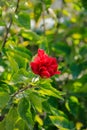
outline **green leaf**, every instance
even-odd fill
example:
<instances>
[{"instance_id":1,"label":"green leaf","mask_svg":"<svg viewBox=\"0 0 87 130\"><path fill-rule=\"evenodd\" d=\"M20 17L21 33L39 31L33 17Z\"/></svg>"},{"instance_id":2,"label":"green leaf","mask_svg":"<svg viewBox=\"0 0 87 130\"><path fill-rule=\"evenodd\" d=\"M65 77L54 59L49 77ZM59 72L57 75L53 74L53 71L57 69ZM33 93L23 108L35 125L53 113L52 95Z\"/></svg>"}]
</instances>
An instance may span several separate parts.
<instances>
[{"instance_id":1,"label":"green leaf","mask_svg":"<svg viewBox=\"0 0 87 130\"><path fill-rule=\"evenodd\" d=\"M66 102L66 104L65 104L68 111L76 117L77 115L78 117L79 108L79 104L78 100L75 96L71 96Z\"/></svg>"},{"instance_id":2,"label":"green leaf","mask_svg":"<svg viewBox=\"0 0 87 130\"><path fill-rule=\"evenodd\" d=\"M46 100L42 103L44 111L48 113L50 113L50 105L48 101L49 100Z\"/></svg>"},{"instance_id":3,"label":"green leaf","mask_svg":"<svg viewBox=\"0 0 87 130\"><path fill-rule=\"evenodd\" d=\"M19 25L27 29L30 29L30 17L29 13L25 12L21 12L17 15L15 15L15 20L17 21L18 25Z\"/></svg>"},{"instance_id":4,"label":"green leaf","mask_svg":"<svg viewBox=\"0 0 87 130\"><path fill-rule=\"evenodd\" d=\"M30 81L33 77L33 76L32 72L28 72L24 69L22 68L18 70L13 76L14 77L12 77L10 82L11 82L15 84L20 83L24 83L29 82L29 79Z\"/></svg>"},{"instance_id":5,"label":"green leaf","mask_svg":"<svg viewBox=\"0 0 87 130\"><path fill-rule=\"evenodd\" d=\"M33 127L34 123L32 117L32 115L30 109L30 104L26 98L22 98L19 103L18 107L18 111L21 117L24 121L26 121L27 124L30 130L33 130Z\"/></svg>"},{"instance_id":6,"label":"green leaf","mask_svg":"<svg viewBox=\"0 0 87 130\"><path fill-rule=\"evenodd\" d=\"M0 130L6 130L5 127L5 121L1 121L3 122L0 122Z\"/></svg>"},{"instance_id":7,"label":"green leaf","mask_svg":"<svg viewBox=\"0 0 87 130\"><path fill-rule=\"evenodd\" d=\"M87 12L87 1L85 0L80 0L82 4L82 5L85 9Z\"/></svg>"},{"instance_id":8,"label":"green leaf","mask_svg":"<svg viewBox=\"0 0 87 130\"><path fill-rule=\"evenodd\" d=\"M16 53L15 54L14 52L13 57L18 64L19 68L26 68L28 61L27 59Z\"/></svg>"},{"instance_id":9,"label":"green leaf","mask_svg":"<svg viewBox=\"0 0 87 130\"><path fill-rule=\"evenodd\" d=\"M44 50L47 50L49 53L49 49L47 37L43 36L39 38L41 39L38 41L39 47L40 48Z\"/></svg>"},{"instance_id":10,"label":"green leaf","mask_svg":"<svg viewBox=\"0 0 87 130\"><path fill-rule=\"evenodd\" d=\"M40 83L40 88L39 92L43 95L46 95L55 97L61 99L63 99L62 95L65 94L56 89L52 87L51 83L47 80L44 81Z\"/></svg>"},{"instance_id":11,"label":"green leaf","mask_svg":"<svg viewBox=\"0 0 87 130\"><path fill-rule=\"evenodd\" d=\"M81 47L79 51L79 52L81 56L86 58L87 56L87 45L85 45Z\"/></svg>"},{"instance_id":12,"label":"green leaf","mask_svg":"<svg viewBox=\"0 0 87 130\"><path fill-rule=\"evenodd\" d=\"M29 98L31 102L37 110L37 111L41 113L42 111L42 106L43 98L39 97L41 96L35 92L33 92L29 94Z\"/></svg>"},{"instance_id":13,"label":"green leaf","mask_svg":"<svg viewBox=\"0 0 87 130\"><path fill-rule=\"evenodd\" d=\"M52 0L44 0L44 2L46 6L46 8L49 8L51 6Z\"/></svg>"},{"instance_id":14,"label":"green leaf","mask_svg":"<svg viewBox=\"0 0 87 130\"><path fill-rule=\"evenodd\" d=\"M76 63L72 63L70 67L73 77L75 78L79 75L82 70L82 66L81 65Z\"/></svg>"},{"instance_id":15,"label":"green leaf","mask_svg":"<svg viewBox=\"0 0 87 130\"><path fill-rule=\"evenodd\" d=\"M4 92L0 92L0 109L4 108L7 103L8 103L9 99L10 98L8 93Z\"/></svg>"},{"instance_id":16,"label":"green leaf","mask_svg":"<svg viewBox=\"0 0 87 130\"><path fill-rule=\"evenodd\" d=\"M34 18L36 22L37 22L41 14L42 10L42 3L41 2L37 2L35 6L34 7Z\"/></svg>"},{"instance_id":17,"label":"green leaf","mask_svg":"<svg viewBox=\"0 0 87 130\"><path fill-rule=\"evenodd\" d=\"M34 32L30 30L31 31L22 31L22 36L25 38L30 40L31 41L35 41L36 42L40 39L39 35L38 35ZM34 44L35 44L35 43L34 42Z\"/></svg>"},{"instance_id":18,"label":"green leaf","mask_svg":"<svg viewBox=\"0 0 87 130\"><path fill-rule=\"evenodd\" d=\"M18 129L16 130L29 130L24 120L23 120L19 118L16 123L15 126L15 128L14 130Z\"/></svg>"},{"instance_id":19,"label":"green leaf","mask_svg":"<svg viewBox=\"0 0 87 130\"><path fill-rule=\"evenodd\" d=\"M13 130L15 126L16 121L18 117L18 113L16 108L14 107L12 107L9 112L6 118L5 123L5 127L6 129L4 130Z\"/></svg>"},{"instance_id":20,"label":"green leaf","mask_svg":"<svg viewBox=\"0 0 87 130\"><path fill-rule=\"evenodd\" d=\"M66 120L68 119L62 116L49 116L49 117L53 124L54 125L58 128L62 130L70 130L74 128L73 124L68 120Z\"/></svg>"},{"instance_id":21,"label":"green leaf","mask_svg":"<svg viewBox=\"0 0 87 130\"><path fill-rule=\"evenodd\" d=\"M27 60L31 60L32 53L31 55L31 53L27 48L23 47L14 47L14 49L12 51L17 54L27 59Z\"/></svg>"},{"instance_id":22,"label":"green leaf","mask_svg":"<svg viewBox=\"0 0 87 130\"><path fill-rule=\"evenodd\" d=\"M15 58L14 60L11 56L8 55L8 59L10 63L13 73L18 71L19 67L16 61L15 62Z\"/></svg>"},{"instance_id":23,"label":"green leaf","mask_svg":"<svg viewBox=\"0 0 87 130\"><path fill-rule=\"evenodd\" d=\"M66 118L67 118L67 115L62 111L55 108L51 106L50 107L51 113L55 116L62 116Z\"/></svg>"},{"instance_id":24,"label":"green leaf","mask_svg":"<svg viewBox=\"0 0 87 130\"><path fill-rule=\"evenodd\" d=\"M12 46L8 51L7 53L9 57L13 57L12 56L14 57L14 59L16 54L16 57L21 57L27 61L28 62L30 62L28 61L32 59L31 58L32 54L31 53L27 48L23 47L16 47L18 46L14 47ZM9 55L9 53L10 53L10 54ZM15 60L16 60L17 59L15 59ZM11 55L11 56L10 56L10 55Z\"/></svg>"},{"instance_id":25,"label":"green leaf","mask_svg":"<svg viewBox=\"0 0 87 130\"><path fill-rule=\"evenodd\" d=\"M56 52L60 54L65 56L66 55L70 55L71 51L71 48L65 43L61 42L57 42L53 47Z\"/></svg>"},{"instance_id":26,"label":"green leaf","mask_svg":"<svg viewBox=\"0 0 87 130\"><path fill-rule=\"evenodd\" d=\"M17 68L19 67L19 68L26 68L27 64L29 62L28 59L21 56L20 54L16 53L14 51L10 50L9 52L7 52L7 55L9 55L14 60L14 62L16 62L15 65ZM17 67L17 64L18 64L18 67ZM16 63L18 63L16 64ZM22 52L21 53L22 53Z\"/></svg>"},{"instance_id":27,"label":"green leaf","mask_svg":"<svg viewBox=\"0 0 87 130\"><path fill-rule=\"evenodd\" d=\"M15 125L16 121L18 118L18 113L16 108L15 107L11 107L11 109L10 109L8 114L6 116L2 122L0 122L0 130L14 130Z\"/></svg>"},{"instance_id":28,"label":"green leaf","mask_svg":"<svg viewBox=\"0 0 87 130\"><path fill-rule=\"evenodd\" d=\"M67 89L71 96L72 95L78 97L84 97L82 96L86 97L87 93L87 74L84 75L80 78L73 80L69 80L67 84L62 87L65 89Z\"/></svg>"}]
</instances>

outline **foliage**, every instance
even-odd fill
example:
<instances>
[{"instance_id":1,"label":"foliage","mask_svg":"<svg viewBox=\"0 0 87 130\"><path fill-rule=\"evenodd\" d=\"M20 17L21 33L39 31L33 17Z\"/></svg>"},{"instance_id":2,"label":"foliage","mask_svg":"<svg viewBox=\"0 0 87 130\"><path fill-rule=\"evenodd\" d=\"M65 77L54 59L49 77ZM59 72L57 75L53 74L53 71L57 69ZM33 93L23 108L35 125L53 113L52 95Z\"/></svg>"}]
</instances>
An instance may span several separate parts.
<instances>
[{"instance_id":1,"label":"foliage","mask_svg":"<svg viewBox=\"0 0 87 130\"><path fill-rule=\"evenodd\" d=\"M86 29L87 22L86 18L87 14L87 7L83 0L60 0L60 6L57 8L52 7L55 0L14 0L12 1L0 0L0 130L51 130L55 129L64 130L85 130L87 127L87 91L87 27ZM42 78L34 74L31 69L30 63L34 57L37 53L38 48L44 49L47 54L56 58L58 62L58 67L62 74L53 76L50 78Z\"/></svg>"}]
</instances>

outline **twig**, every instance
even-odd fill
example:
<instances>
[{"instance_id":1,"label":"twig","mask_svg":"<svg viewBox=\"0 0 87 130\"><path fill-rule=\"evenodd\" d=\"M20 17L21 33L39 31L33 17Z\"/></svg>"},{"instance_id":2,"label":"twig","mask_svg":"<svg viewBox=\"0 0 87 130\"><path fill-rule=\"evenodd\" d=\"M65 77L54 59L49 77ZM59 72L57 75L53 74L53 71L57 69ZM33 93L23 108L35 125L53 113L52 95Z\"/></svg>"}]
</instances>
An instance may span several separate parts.
<instances>
[{"instance_id":1,"label":"twig","mask_svg":"<svg viewBox=\"0 0 87 130\"><path fill-rule=\"evenodd\" d=\"M18 12L19 4L20 0L18 0L17 3L15 11L16 14Z\"/></svg>"},{"instance_id":2,"label":"twig","mask_svg":"<svg viewBox=\"0 0 87 130\"><path fill-rule=\"evenodd\" d=\"M4 48L7 40L10 29L13 21L12 16L10 18L10 22L8 28L6 25L6 34L4 38L4 40L2 44L2 48ZM19 5L19 1L21 0L18 0L17 3L16 8L14 12L15 13L17 13Z\"/></svg>"},{"instance_id":3,"label":"twig","mask_svg":"<svg viewBox=\"0 0 87 130\"><path fill-rule=\"evenodd\" d=\"M13 97L14 97L20 93L21 93L28 89L32 87L32 85L28 85L30 86L27 86L19 90L12 95L10 96Z\"/></svg>"},{"instance_id":4,"label":"twig","mask_svg":"<svg viewBox=\"0 0 87 130\"><path fill-rule=\"evenodd\" d=\"M43 23L44 31L44 35L46 35L45 32L46 32L45 19L45 7L44 2L42 2L42 6L43 12L42 13Z\"/></svg>"},{"instance_id":5,"label":"twig","mask_svg":"<svg viewBox=\"0 0 87 130\"><path fill-rule=\"evenodd\" d=\"M2 43L2 48L4 48L8 37L8 33L9 33L12 23L13 19L12 21L12 17L10 17L10 22L8 28L6 25L6 34L4 38L3 45Z\"/></svg>"}]
</instances>

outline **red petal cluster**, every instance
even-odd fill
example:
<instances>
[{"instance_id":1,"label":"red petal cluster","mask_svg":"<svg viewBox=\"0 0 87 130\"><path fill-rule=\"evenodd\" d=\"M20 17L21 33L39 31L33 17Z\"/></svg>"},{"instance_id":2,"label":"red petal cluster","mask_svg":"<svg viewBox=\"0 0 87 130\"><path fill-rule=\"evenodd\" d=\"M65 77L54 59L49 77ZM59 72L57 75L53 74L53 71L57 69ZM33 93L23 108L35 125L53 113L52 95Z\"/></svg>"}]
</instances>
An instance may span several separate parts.
<instances>
[{"instance_id":1,"label":"red petal cluster","mask_svg":"<svg viewBox=\"0 0 87 130\"><path fill-rule=\"evenodd\" d=\"M56 59L56 58L51 57L47 55L44 51L45 50L39 49L38 48L38 53L33 62L30 63L31 68L34 73L41 76L43 78L48 78L56 74L60 74L60 71L57 70L58 66Z\"/></svg>"}]
</instances>

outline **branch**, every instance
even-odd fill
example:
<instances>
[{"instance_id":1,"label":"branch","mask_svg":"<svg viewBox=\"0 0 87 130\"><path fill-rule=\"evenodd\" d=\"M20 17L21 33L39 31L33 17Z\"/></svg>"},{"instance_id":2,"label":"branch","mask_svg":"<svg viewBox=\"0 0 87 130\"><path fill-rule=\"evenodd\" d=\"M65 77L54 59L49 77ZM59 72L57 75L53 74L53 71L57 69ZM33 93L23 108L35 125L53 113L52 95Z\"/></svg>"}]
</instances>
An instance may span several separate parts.
<instances>
[{"instance_id":1,"label":"branch","mask_svg":"<svg viewBox=\"0 0 87 130\"><path fill-rule=\"evenodd\" d=\"M13 19L12 21L12 17L10 17L10 22L8 28L6 25L6 34L4 38L3 45L2 43L2 48L4 48L8 37L8 33L9 33L12 23Z\"/></svg>"},{"instance_id":2,"label":"branch","mask_svg":"<svg viewBox=\"0 0 87 130\"><path fill-rule=\"evenodd\" d=\"M32 85L28 85L30 86L27 86L19 90L12 95L10 96L13 97L14 97L20 93L21 93L30 88L32 88Z\"/></svg>"},{"instance_id":3,"label":"branch","mask_svg":"<svg viewBox=\"0 0 87 130\"><path fill-rule=\"evenodd\" d=\"M13 22L12 15L10 18L10 22L8 28L6 25L6 34L4 38L4 40L2 44L2 48L4 48L7 40L10 29ZM17 3L16 8L14 12L15 13L17 13L19 5L19 1L21 0L18 0Z\"/></svg>"}]
</instances>

